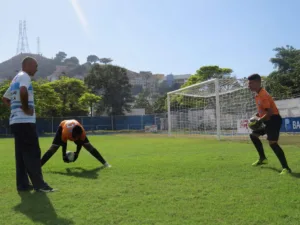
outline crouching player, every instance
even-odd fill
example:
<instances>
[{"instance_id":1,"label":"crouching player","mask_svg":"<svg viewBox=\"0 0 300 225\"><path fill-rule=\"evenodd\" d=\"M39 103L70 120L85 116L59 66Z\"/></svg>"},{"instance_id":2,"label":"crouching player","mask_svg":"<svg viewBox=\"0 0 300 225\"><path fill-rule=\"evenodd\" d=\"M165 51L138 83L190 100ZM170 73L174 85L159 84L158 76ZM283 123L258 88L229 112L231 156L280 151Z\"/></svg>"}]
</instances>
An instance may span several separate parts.
<instances>
[{"instance_id":1,"label":"crouching player","mask_svg":"<svg viewBox=\"0 0 300 225\"><path fill-rule=\"evenodd\" d=\"M257 74L253 74L248 77L248 85L250 90L256 93L255 99L258 111L257 116L260 118L249 123L249 127L254 131L249 135L259 155L259 159L251 165L256 166L265 164L269 163L265 155L264 150L262 143L258 137L267 134L267 139L271 148L279 160L282 166L282 172L279 174L287 174L292 172L288 165L284 152L278 143L280 133L280 129L282 124L282 119L279 113L279 111L273 99L265 89L261 85L261 76ZM263 129L259 129L257 130L252 128L259 127L263 124L265 125Z\"/></svg>"},{"instance_id":2,"label":"crouching player","mask_svg":"<svg viewBox=\"0 0 300 225\"><path fill-rule=\"evenodd\" d=\"M73 141L77 145L77 149L74 155L74 162L76 161L79 155L82 146L92 155L100 162L106 167L111 167L104 159L99 152L99 151L92 146L87 138L85 130L79 122L75 120L65 120L60 123L54 139L51 146L43 156L41 160L41 165L43 166L56 152L62 145L62 156L64 162L69 163L68 158L66 154L67 146L67 141Z\"/></svg>"}]
</instances>

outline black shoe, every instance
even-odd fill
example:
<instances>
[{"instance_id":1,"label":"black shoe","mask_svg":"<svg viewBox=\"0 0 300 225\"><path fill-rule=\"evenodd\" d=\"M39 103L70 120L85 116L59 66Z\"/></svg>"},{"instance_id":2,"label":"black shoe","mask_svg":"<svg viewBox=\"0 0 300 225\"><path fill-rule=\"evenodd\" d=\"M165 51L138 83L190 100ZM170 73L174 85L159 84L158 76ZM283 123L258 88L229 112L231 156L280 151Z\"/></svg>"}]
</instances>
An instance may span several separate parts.
<instances>
[{"instance_id":1,"label":"black shoe","mask_svg":"<svg viewBox=\"0 0 300 225\"><path fill-rule=\"evenodd\" d=\"M44 187L36 190L38 192L44 192L45 193L58 191L55 189L54 189L47 185L47 186Z\"/></svg>"},{"instance_id":2,"label":"black shoe","mask_svg":"<svg viewBox=\"0 0 300 225\"><path fill-rule=\"evenodd\" d=\"M32 191L34 189L32 185L29 185L25 187L18 188L17 191L20 192Z\"/></svg>"}]
</instances>

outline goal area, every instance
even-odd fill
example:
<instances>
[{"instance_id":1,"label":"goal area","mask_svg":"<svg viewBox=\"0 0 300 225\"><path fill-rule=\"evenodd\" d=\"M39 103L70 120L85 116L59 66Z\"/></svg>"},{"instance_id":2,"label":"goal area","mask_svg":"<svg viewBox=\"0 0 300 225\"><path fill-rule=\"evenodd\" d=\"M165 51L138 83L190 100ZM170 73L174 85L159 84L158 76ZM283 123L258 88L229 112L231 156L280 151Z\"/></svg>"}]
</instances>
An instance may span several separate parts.
<instances>
[{"instance_id":1,"label":"goal area","mask_svg":"<svg viewBox=\"0 0 300 225\"><path fill-rule=\"evenodd\" d=\"M222 79L213 79L199 83L167 93L168 119L168 135L200 135L212 137L213 136L219 140L229 138L248 139L250 131L247 126L249 118L256 113L256 106L253 93L248 88L248 84L247 79L226 78Z\"/></svg>"}]
</instances>

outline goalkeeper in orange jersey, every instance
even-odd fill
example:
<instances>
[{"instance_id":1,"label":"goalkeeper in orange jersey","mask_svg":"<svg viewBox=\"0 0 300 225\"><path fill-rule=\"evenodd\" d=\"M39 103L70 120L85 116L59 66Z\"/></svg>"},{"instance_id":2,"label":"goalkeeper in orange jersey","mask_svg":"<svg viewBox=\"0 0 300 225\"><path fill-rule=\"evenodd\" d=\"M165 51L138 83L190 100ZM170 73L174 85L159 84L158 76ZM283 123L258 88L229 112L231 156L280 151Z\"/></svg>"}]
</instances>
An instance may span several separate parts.
<instances>
[{"instance_id":1,"label":"goalkeeper in orange jersey","mask_svg":"<svg viewBox=\"0 0 300 225\"><path fill-rule=\"evenodd\" d=\"M249 126L253 131L250 135L251 140L256 148L259 155L259 159L251 165L256 166L268 163L267 159L265 155L262 143L258 137L267 134L267 139L271 148L276 155L280 162L283 168L281 174L291 173L291 170L288 165L284 152L278 144L279 137L280 133L280 129L282 124L282 119L279 113L279 111L274 101L270 95L261 85L261 76L257 74L253 74L248 77L248 86L250 90L256 93L255 100L258 111L259 112L255 115L259 118L257 119L250 120Z\"/></svg>"},{"instance_id":2,"label":"goalkeeper in orange jersey","mask_svg":"<svg viewBox=\"0 0 300 225\"><path fill-rule=\"evenodd\" d=\"M85 130L79 122L75 120L63 120L60 124L57 131L51 146L43 156L41 160L41 165L43 166L56 152L62 145L62 152L63 162L70 163L66 154L67 146L67 140L73 141L77 145L77 149L74 154L74 158L73 162L75 162L77 159L81 150L82 146L93 156L106 167L111 167L104 159L99 152L99 151L92 146L87 138Z\"/></svg>"}]
</instances>

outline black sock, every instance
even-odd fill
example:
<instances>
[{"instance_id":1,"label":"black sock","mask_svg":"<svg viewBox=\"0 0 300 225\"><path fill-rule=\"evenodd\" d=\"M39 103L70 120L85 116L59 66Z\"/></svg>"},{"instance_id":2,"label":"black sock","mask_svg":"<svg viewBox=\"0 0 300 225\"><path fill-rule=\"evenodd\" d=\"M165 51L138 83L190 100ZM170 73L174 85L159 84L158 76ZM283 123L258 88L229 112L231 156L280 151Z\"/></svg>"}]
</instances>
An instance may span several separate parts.
<instances>
[{"instance_id":1,"label":"black sock","mask_svg":"<svg viewBox=\"0 0 300 225\"><path fill-rule=\"evenodd\" d=\"M51 151L48 150L43 156L41 160L41 166L42 166L52 157L55 152Z\"/></svg>"},{"instance_id":2,"label":"black sock","mask_svg":"<svg viewBox=\"0 0 300 225\"><path fill-rule=\"evenodd\" d=\"M106 162L99 152L94 148L93 149L89 151L91 155L92 155L99 161L103 164L107 163Z\"/></svg>"},{"instance_id":3,"label":"black sock","mask_svg":"<svg viewBox=\"0 0 300 225\"><path fill-rule=\"evenodd\" d=\"M253 143L256 148L260 158L260 160L262 160L266 159L266 155L265 157L263 146L262 143L258 137L251 135L250 134L250 139L251 139Z\"/></svg>"},{"instance_id":4,"label":"black sock","mask_svg":"<svg viewBox=\"0 0 300 225\"><path fill-rule=\"evenodd\" d=\"M269 146L271 147L278 158L283 168L289 169L285 155L283 151L280 146L276 143L272 144Z\"/></svg>"},{"instance_id":5,"label":"black sock","mask_svg":"<svg viewBox=\"0 0 300 225\"><path fill-rule=\"evenodd\" d=\"M55 154L59 147L60 146L52 145L43 156L41 160L41 166L42 166Z\"/></svg>"}]
</instances>

